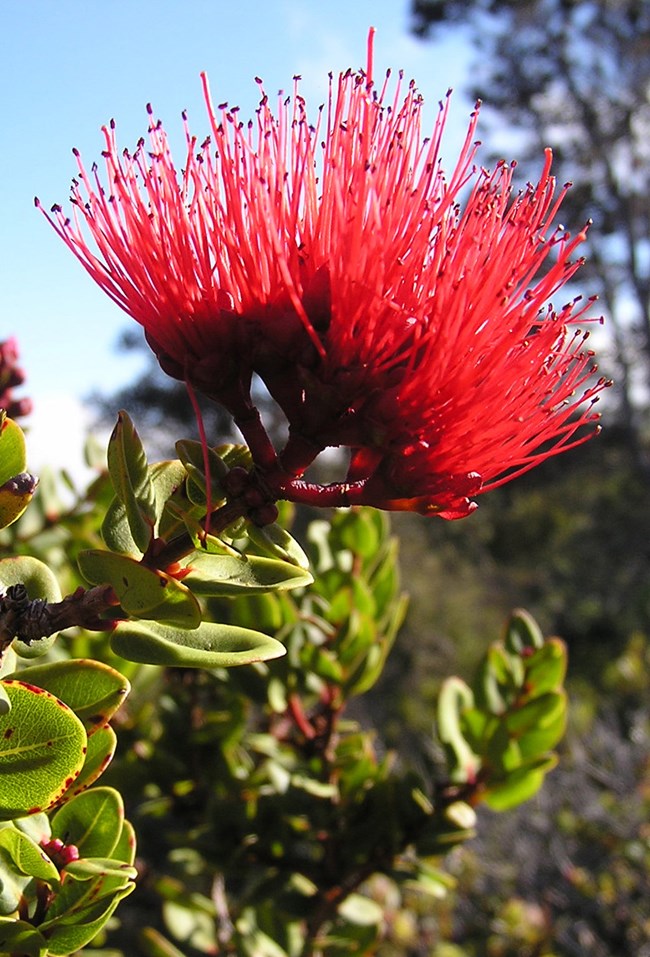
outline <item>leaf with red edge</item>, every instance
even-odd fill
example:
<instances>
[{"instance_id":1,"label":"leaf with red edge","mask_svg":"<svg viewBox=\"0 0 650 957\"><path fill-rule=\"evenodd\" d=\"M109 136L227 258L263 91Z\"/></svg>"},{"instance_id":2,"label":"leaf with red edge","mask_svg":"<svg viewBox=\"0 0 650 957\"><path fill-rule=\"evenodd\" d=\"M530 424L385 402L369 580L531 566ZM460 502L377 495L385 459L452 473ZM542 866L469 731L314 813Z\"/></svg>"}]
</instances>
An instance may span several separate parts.
<instances>
[{"instance_id":1,"label":"leaf with red edge","mask_svg":"<svg viewBox=\"0 0 650 957\"><path fill-rule=\"evenodd\" d=\"M88 735L93 735L95 729L103 727L121 705L130 689L129 681L119 672L102 662L89 659L74 659L49 663L24 669L11 676L45 689L63 701L71 708L84 724Z\"/></svg>"},{"instance_id":2,"label":"leaf with red edge","mask_svg":"<svg viewBox=\"0 0 650 957\"><path fill-rule=\"evenodd\" d=\"M84 791L97 781L109 765L114 755L117 744L117 737L110 725L106 725L96 730L88 739L88 745L86 759L79 775L70 788L63 796L62 800L66 800Z\"/></svg>"},{"instance_id":3,"label":"leaf with red edge","mask_svg":"<svg viewBox=\"0 0 650 957\"><path fill-rule=\"evenodd\" d=\"M8 714L0 715L0 819L6 820L34 813L55 804L77 777L84 763L87 741L85 730L81 722L69 707L47 691L17 680L7 680L2 683L13 707Z\"/></svg>"}]
</instances>

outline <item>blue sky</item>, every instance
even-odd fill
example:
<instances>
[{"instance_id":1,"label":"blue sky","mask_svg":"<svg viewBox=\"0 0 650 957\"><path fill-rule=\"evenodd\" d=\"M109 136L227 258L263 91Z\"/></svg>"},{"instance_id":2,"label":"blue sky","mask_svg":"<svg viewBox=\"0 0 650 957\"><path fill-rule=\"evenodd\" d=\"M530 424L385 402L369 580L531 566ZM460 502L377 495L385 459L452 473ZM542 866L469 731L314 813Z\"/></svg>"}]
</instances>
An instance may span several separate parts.
<instances>
[{"instance_id":1,"label":"blue sky","mask_svg":"<svg viewBox=\"0 0 650 957\"><path fill-rule=\"evenodd\" d=\"M114 350L120 332L132 322L93 283L32 204L36 194L47 208L55 201L66 205L70 181L76 170L71 148L78 147L89 166L102 149L100 126L115 117L120 143L131 148L147 128L146 103L150 101L169 133L181 142L181 110L188 109L192 130L200 137L208 132L198 76L207 70L215 102L226 100L241 107L242 116L252 114L259 95L253 77L262 76L268 91L290 87L293 74L303 76L302 91L314 109L326 98L327 73L364 64L368 26L376 26L375 59L377 73L390 66L415 78L434 117L436 104L450 85L456 88L447 140L448 167L465 130L470 107L461 94L472 54L458 40L423 43L409 33L409 0L227 0L25 0L0 3L0 26L4 49L0 64L4 145L0 153L3 223L0 235L2 337L17 334L36 409L32 420L34 440L43 444L63 418L67 423L57 445L62 447L86 418L79 406L93 390L108 392L133 378L141 363Z\"/></svg>"}]
</instances>

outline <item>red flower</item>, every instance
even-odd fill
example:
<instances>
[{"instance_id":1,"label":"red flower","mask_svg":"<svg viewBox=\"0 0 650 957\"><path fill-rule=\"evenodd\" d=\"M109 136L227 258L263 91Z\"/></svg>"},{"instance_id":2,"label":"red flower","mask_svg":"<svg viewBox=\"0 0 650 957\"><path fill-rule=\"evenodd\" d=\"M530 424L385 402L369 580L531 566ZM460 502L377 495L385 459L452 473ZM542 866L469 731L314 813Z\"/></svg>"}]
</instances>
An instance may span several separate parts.
<instances>
[{"instance_id":1,"label":"red flower","mask_svg":"<svg viewBox=\"0 0 650 957\"><path fill-rule=\"evenodd\" d=\"M371 30L366 71L345 73L332 83L327 107L310 126L298 87L273 111L264 91L255 122L241 124L236 109L213 108L205 78L203 82L213 136L198 148L186 125L187 151L183 172L176 172L164 129L152 119L148 152L142 140L134 154L119 154L113 124L104 131L107 193L96 170L89 176L79 159L80 179L72 185L73 219L54 206L53 225L96 281L142 326L164 369L230 408L247 440L269 496L336 504L362 503L459 517L472 509L471 498L580 441L595 431L591 405L606 382L589 383L594 368L577 323L587 308L572 302L555 312L548 302L580 266L572 258L586 231L571 236L554 223L565 190L556 195L549 151L538 183L512 197L512 168L501 162L492 172L474 168L476 111L453 173L446 178L438 156L449 101L442 105L430 139L421 139L421 98L413 84L388 99L388 78L378 89L373 82ZM251 373L258 372L287 417L291 434L278 458L249 398ZM301 475L322 449L342 444L353 450L347 483L323 488L302 483ZM471 191L462 206L459 199L464 187Z\"/></svg>"}]
</instances>

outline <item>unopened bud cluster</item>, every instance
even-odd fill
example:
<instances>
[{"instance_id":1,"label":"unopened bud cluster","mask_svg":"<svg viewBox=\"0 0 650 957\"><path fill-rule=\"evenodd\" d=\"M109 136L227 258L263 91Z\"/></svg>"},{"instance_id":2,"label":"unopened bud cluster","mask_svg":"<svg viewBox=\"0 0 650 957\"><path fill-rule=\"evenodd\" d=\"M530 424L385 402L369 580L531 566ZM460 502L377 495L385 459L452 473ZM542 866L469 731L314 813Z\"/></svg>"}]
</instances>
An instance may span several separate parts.
<instances>
[{"instance_id":1,"label":"unopened bud cluster","mask_svg":"<svg viewBox=\"0 0 650 957\"><path fill-rule=\"evenodd\" d=\"M19 353L17 340L12 337L0 343L0 408L4 409L8 416L13 419L27 416L31 413L33 406L31 399L26 397L16 399L13 394L13 390L25 382L25 374L22 368L18 365Z\"/></svg>"}]
</instances>

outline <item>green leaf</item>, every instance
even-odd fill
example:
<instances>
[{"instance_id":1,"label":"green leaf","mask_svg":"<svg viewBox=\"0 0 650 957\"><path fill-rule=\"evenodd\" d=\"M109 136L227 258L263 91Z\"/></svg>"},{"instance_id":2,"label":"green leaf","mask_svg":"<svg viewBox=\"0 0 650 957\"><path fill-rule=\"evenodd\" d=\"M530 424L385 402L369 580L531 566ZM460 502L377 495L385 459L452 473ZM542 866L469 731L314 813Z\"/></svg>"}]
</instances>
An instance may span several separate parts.
<instances>
[{"instance_id":1,"label":"green leaf","mask_svg":"<svg viewBox=\"0 0 650 957\"><path fill-rule=\"evenodd\" d=\"M9 714L0 716L0 819L7 819L35 813L54 804L78 775L83 764L86 745L86 734L82 724L70 708L48 692L17 680L6 680L4 685L13 707Z\"/></svg>"},{"instance_id":2,"label":"green leaf","mask_svg":"<svg viewBox=\"0 0 650 957\"><path fill-rule=\"evenodd\" d=\"M506 624L504 642L506 649L513 654L520 655L542 647L544 640L543 634L532 616L525 609L516 609Z\"/></svg>"},{"instance_id":3,"label":"green leaf","mask_svg":"<svg viewBox=\"0 0 650 957\"><path fill-rule=\"evenodd\" d=\"M273 558L277 558L295 565L305 570L309 570L309 560L302 548L288 532L277 524L270 524L260 528L248 522L247 529L247 534L253 544L264 553Z\"/></svg>"},{"instance_id":4,"label":"green leaf","mask_svg":"<svg viewBox=\"0 0 650 957\"><path fill-rule=\"evenodd\" d=\"M84 764L79 775L64 796L66 800L91 786L103 773L113 758L117 744L117 736L109 724L99 728L95 727L93 734L88 739L87 751Z\"/></svg>"},{"instance_id":5,"label":"green leaf","mask_svg":"<svg viewBox=\"0 0 650 957\"><path fill-rule=\"evenodd\" d=\"M135 880L137 876L136 868L126 863L108 858L82 858L66 865L65 870L66 877L80 881L94 880L98 877L107 876Z\"/></svg>"},{"instance_id":6,"label":"green leaf","mask_svg":"<svg viewBox=\"0 0 650 957\"><path fill-rule=\"evenodd\" d=\"M88 735L92 735L96 728L101 728L112 716L122 704L130 689L129 681L119 672L102 662L89 659L75 659L55 662L44 665L27 668L12 676L47 690L66 703L86 726Z\"/></svg>"},{"instance_id":7,"label":"green leaf","mask_svg":"<svg viewBox=\"0 0 650 957\"><path fill-rule=\"evenodd\" d=\"M20 427L2 411L2 417L0 421L0 487L13 477L25 471L26 465L26 448L24 435Z\"/></svg>"},{"instance_id":8,"label":"green leaf","mask_svg":"<svg viewBox=\"0 0 650 957\"><path fill-rule=\"evenodd\" d=\"M0 953L7 954L17 954L21 957L47 957L48 950L46 942L37 929L31 924L23 921L0 917Z\"/></svg>"},{"instance_id":9,"label":"green leaf","mask_svg":"<svg viewBox=\"0 0 650 957\"><path fill-rule=\"evenodd\" d=\"M185 946L204 954L218 954L220 949L216 934L217 930L214 916L196 907L192 907L191 902L165 901L163 905L163 918L166 926L172 930L174 937L182 941Z\"/></svg>"},{"instance_id":10,"label":"green leaf","mask_svg":"<svg viewBox=\"0 0 650 957\"><path fill-rule=\"evenodd\" d=\"M309 585L313 580L309 571L301 568L295 564L276 559L254 556L237 558L229 555L219 555L196 552L190 559L187 566L192 569L184 582L191 591L199 595L212 596L233 595L249 592L281 591Z\"/></svg>"},{"instance_id":11,"label":"green leaf","mask_svg":"<svg viewBox=\"0 0 650 957\"><path fill-rule=\"evenodd\" d=\"M122 800L118 792L110 788L96 788L74 798L57 812L52 819L52 836L77 846L82 856L80 860L71 863L65 867L66 878L48 908L39 930L49 941L49 955L65 955L77 950L93 938L110 917L118 902L132 890L135 871L123 857L133 849L128 847L132 833L131 828L125 829Z\"/></svg>"},{"instance_id":12,"label":"green leaf","mask_svg":"<svg viewBox=\"0 0 650 957\"><path fill-rule=\"evenodd\" d=\"M122 830L124 818L123 801L118 791L108 787L95 787L76 796L57 811L51 821L52 837L62 839L65 843L76 845L81 857L110 857L119 840Z\"/></svg>"},{"instance_id":13,"label":"green leaf","mask_svg":"<svg viewBox=\"0 0 650 957\"><path fill-rule=\"evenodd\" d=\"M567 715L566 696L564 692L560 697L561 704L551 713L547 714L538 726L534 726L517 739L522 761L526 762L543 756L557 745L562 738L566 730Z\"/></svg>"},{"instance_id":14,"label":"green leaf","mask_svg":"<svg viewBox=\"0 0 650 957\"><path fill-rule=\"evenodd\" d=\"M135 860L136 850L136 837L134 828L125 818L120 836L116 845L112 852L111 857L114 860L121 861L128 864L133 864Z\"/></svg>"},{"instance_id":15,"label":"green leaf","mask_svg":"<svg viewBox=\"0 0 650 957\"><path fill-rule=\"evenodd\" d=\"M129 660L172 667L194 667L207 668L228 667L272 659L285 654L285 648L280 642L262 633L231 625L203 622L198 628L191 630L171 627L156 623L132 622L120 622L111 636L111 645L115 653Z\"/></svg>"},{"instance_id":16,"label":"green leaf","mask_svg":"<svg viewBox=\"0 0 650 957\"><path fill-rule=\"evenodd\" d=\"M373 687L383 672L386 662L406 613L408 602L405 596L402 598L398 598L394 605L392 619L385 623L385 634L377 636L368 649L366 655L355 673L349 676L346 685L346 696L363 694Z\"/></svg>"},{"instance_id":17,"label":"green leaf","mask_svg":"<svg viewBox=\"0 0 650 957\"><path fill-rule=\"evenodd\" d=\"M542 730L551 724L555 724L557 717L563 715L565 711L565 702L564 693L548 692L540 696L536 697L519 707L512 709L504 719L508 734L513 737L518 737L532 730L538 729Z\"/></svg>"},{"instance_id":18,"label":"green leaf","mask_svg":"<svg viewBox=\"0 0 650 957\"><path fill-rule=\"evenodd\" d=\"M444 682L439 696L437 716L438 722L438 734L445 748L450 765L450 777L452 781L464 783L473 780L480 766L480 759L473 751L462 733L461 714L464 710L473 708L474 696L468 685L459 678L451 677Z\"/></svg>"},{"instance_id":19,"label":"green leaf","mask_svg":"<svg viewBox=\"0 0 650 957\"><path fill-rule=\"evenodd\" d=\"M59 873L55 865L44 851L30 838L24 833L12 826L0 828L0 846L10 858L15 869L19 874L40 879L52 884L59 885Z\"/></svg>"},{"instance_id":20,"label":"green leaf","mask_svg":"<svg viewBox=\"0 0 650 957\"><path fill-rule=\"evenodd\" d=\"M368 511L362 509L358 510L345 510L337 513L334 532L339 538L342 547L346 548L365 559L370 559L376 556L381 541L380 537L381 531L374 522L372 514Z\"/></svg>"},{"instance_id":21,"label":"green leaf","mask_svg":"<svg viewBox=\"0 0 650 957\"><path fill-rule=\"evenodd\" d=\"M135 884L131 882L116 889L106 886L105 895L101 894L97 900L94 883L82 884L70 882L65 885L55 901L64 896L69 899L73 888L88 887L88 891L78 900L71 902L69 912L56 921L46 921L41 924L41 930L48 942L48 957L65 957L80 950L96 936L108 922L120 901L135 889Z\"/></svg>"},{"instance_id":22,"label":"green leaf","mask_svg":"<svg viewBox=\"0 0 650 957\"><path fill-rule=\"evenodd\" d=\"M363 926L372 926L381 924L384 915L382 907L376 902L368 898L356 893L351 893L345 899L338 909L338 914L351 923Z\"/></svg>"},{"instance_id":23,"label":"green leaf","mask_svg":"<svg viewBox=\"0 0 650 957\"><path fill-rule=\"evenodd\" d=\"M525 672L524 665L518 654L507 652L502 644L494 643L489 647L479 668L475 689L477 705L494 714L498 715L506 711L514 700L520 696L524 681Z\"/></svg>"},{"instance_id":24,"label":"green leaf","mask_svg":"<svg viewBox=\"0 0 650 957\"><path fill-rule=\"evenodd\" d=\"M118 499L125 508L130 530L134 541L141 552L145 552L152 538L156 514L156 498L150 476L145 452L137 432L127 412L121 411L109 442L107 453L108 470Z\"/></svg>"},{"instance_id":25,"label":"green leaf","mask_svg":"<svg viewBox=\"0 0 650 957\"><path fill-rule=\"evenodd\" d=\"M522 765L523 761L520 749L516 738L510 736L504 721L499 721L492 726L490 736L485 740L482 756L489 767L497 774L509 773Z\"/></svg>"},{"instance_id":26,"label":"green leaf","mask_svg":"<svg viewBox=\"0 0 650 957\"><path fill-rule=\"evenodd\" d=\"M93 584L111 583L125 613L137 617L177 624L186 628L195 628L201 620L201 613L198 603L187 587L166 573L148 568L130 556L99 550L87 550L79 554L78 561L81 572L86 579Z\"/></svg>"},{"instance_id":27,"label":"green leaf","mask_svg":"<svg viewBox=\"0 0 650 957\"><path fill-rule=\"evenodd\" d=\"M49 818L43 811L26 817L14 819L12 823L16 828L29 837L35 844L40 844L50 839L51 833Z\"/></svg>"},{"instance_id":28,"label":"green leaf","mask_svg":"<svg viewBox=\"0 0 650 957\"><path fill-rule=\"evenodd\" d=\"M156 463L149 467L151 480L154 488L156 501L156 520L160 522L167 502L183 485L186 478L186 470L180 460L174 459Z\"/></svg>"},{"instance_id":29,"label":"green leaf","mask_svg":"<svg viewBox=\"0 0 650 957\"><path fill-rule=\"evenodd\" d=\"M204 451L201 442L194 440L180 440L174 445L179 458L184 466L193 465L197 470L204 472ZM217 482L225 477L228 472L233 466L226 463L219 449L208 448L208 461L213 482ZM220 449L233 450L236 446L225 446ZM215 486L215 492L219 493L219 487Z\"/></svg>"},{"instance_id":30,"label":"green leaf","mask_svg":"<svg viewBox=\"0 0 650 957\"><path fill-rule=\"evenodd\" d=\"M22 900L27 899L34 894L35 880L31 875L27 875L17 870L11 857L4 848L0 845L0 916L6 916L14 914L18 909Z\"/></svg>"},{"instance_id":31,"label":"green leaf","mask_svg":"<svg viewBox=\"0 0 650 957\"><path fill-rule=\"evenodd\" d=\"M181 440L176 443L176 450L179 458L187 470L187 492L189 500L194 504L201 506L204 511L207 504L207 478L205 473L204 454L203 448L200 442L188 440ZM211 503L214 507L224 500L224 492L220 483L229 470L222 458L215 449L208 448L208 465L211 483Z\"/></svg>"},{"instance_id":32,"label":"green leaf","mask_svg":"<svg viewBox=\"0 0 650 957\"><path fill-rule=\"evenodd\" d=\"M512 771L502 780L489 780L487 789L482 798L489 807L496 811L503 811L508 810L524 802L534 796L542 785L546 773L552 769L557 763L557 757L553 755Z\"/></svg>"},{"instance_id":33,"label":"green leaf","mask_svg":"<svg viewBox=\"0 0 650 957\"><path fill-rule=\"evenodd\" d=\"M454 886L454 879L444 871L434 866L425 860L419 859L415 865L416 869L415 878L404 882L404 887L412 887L435 899L440 900L445 898Z\"/></svg>"},{"instance_id":34,"label":"green leaf","mask_svg":"<svg viewBox=\"0 0 650 957\"><path fill-rule=\"evenodd\" d=\"M566 675L567 665L567 653L565 644L559 638L550 638L545 641L544 645L525 661L527 693L529 697L535 697L550 691L558 691L562 686Z\"/></svg>"},{"instance_id":35,"label":"green leaf","mask_svg":"<svg viewBox=\"0 0 650 957\"><path fill-rule=\"evenodd\" d=\"M155 496L155 530L161 529L158 533L164 537L169 529L161 527L165 524L165 511L168 500L182 487L186 477L186 473L182 463L177 460L159 462L149 467L149 473ZM124 554L137 555L143 553L136 544L130 529L126 506L116 497L108 508L102 527L102 536L109 550ZM182 524L174 518L173 525L177 534L182 528Z\"/></svg>"},{"instance_id":36,"label":"green leaf","mask_svg":"<svg viewBox=\"0 0 650 957\"><path fill-rule=\"evenodd\" d=\"M301 657L301 661L304 665L307 671L335 684L342 684L345 676L343 668L336 653L330 648L311 644L305 644Z\"/></svg>"},{"instance_id":37,"label":"green leaf","mask_svg":"<svg viewBox=\"0 0 650 957\"><path fill-rule=\"evenodd\" d=\"M42 599L49 602L59 602L62 596L57 579L47 565L32 556L20 556L0 559L0 585L3 591L12 585L23 584L30 599ZM13 646L16 652L22 657L32 658L44 654L52 645L58 636L54 634L29 643L18 639L14 641Z\"/></svg>"}]
</instances>

